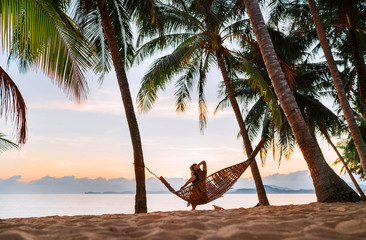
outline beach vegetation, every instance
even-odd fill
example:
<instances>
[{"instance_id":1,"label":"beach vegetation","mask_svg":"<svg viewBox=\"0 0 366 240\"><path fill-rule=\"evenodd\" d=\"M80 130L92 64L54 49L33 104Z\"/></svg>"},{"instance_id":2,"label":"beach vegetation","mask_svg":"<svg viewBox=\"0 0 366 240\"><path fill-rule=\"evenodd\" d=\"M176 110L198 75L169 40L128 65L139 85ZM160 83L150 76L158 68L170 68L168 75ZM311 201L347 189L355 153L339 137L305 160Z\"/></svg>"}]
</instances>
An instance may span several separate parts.
<instances>
[{"instance_id":1,"label":"beach vegetation","mask_svg":"<svg viewBox=\"0 0 366 240\"><path fill-rule=\"evenodd\" d=\"M307 51L310 46L304 42L297 30L284 34L278 30L268 27L278 59L281 59L281 67L287 71L286 78L290 85L301 112L316 143L318 145L317 136L323 136L340 157L340 153L333 143L330 137L339 137L348 131L342 119L324 105L322 104L322 100L327 97L332 96L333 90L328 68L325 62L311 63L307 61L311 53ZM266 104L266 100L258 89L251 87L251 76L244 71L234 75L237 76L244 75L235 79L235 93L240 102L246 105L252 103L245 120L248 127L248 131L251 141L259 136L268 139L265 145L261 150L261 158L263 167L269 148L272 148L273 158L280 166L283 155L288 160L295 147L296 142L290 126L287 121L283 121L279 128L275 123L275 115L271 114L273 111L270 104ZM243 54L266 80L261 84L268 85L266 88L271 88L271 83L263 62L261 54L257 52L258 48L251 46L256 44L255 39L250 39L248 44L243 45ZM221 109L228 106L228 99L223 87L221 87L220 95L224 97L217 106L217 110ZM343 162L343 167L350 177L362 197L365 197L364 193L355 180L352 174L348 169L346 162ZM282 119L286 119L282 109L281 111ZM338 161L342 162L342 158Z\"/></svg>"},{"instance_id":2,"label":"beach vegetation","mask_svg":"<svg viewBox=\"0 0 366 240\"><path fill-rule=\"evenodd\" d=\"M19 147L20 146L15 143L11 141L6 138L5 134L1 133L0 134L0 153L1 153L9 149L14 148L18 149Z\"/></svg>"},{"instance_id":3,"label":"beach vegetation","mask_svg":"<svg viewBox=\"0 0 366 240\"><path fill-rule=\"evenodd\" d=\"M15 125L16 132L18 137L17 142L19 144L25 144L27 137L27 126L26 111L27 109L26 104L22 95L14 81L11 78L4 69L0 67L0 117L4 117L6 121L9 117Z\"/></svg>"},{"instance_id":4,"label":"beach vegetation","mask_svg":"<svg viewBox=\"0 0 366 240\"><path fill-rule=\"evenodd\" d=\"M128 124L133 150L136 185L135 213L147 213L147 208L146 193L144 163L142 146L140 134L129 87L126 70L129 66L134 50L132 42L133 38L130 26L131 16L127 11L123 2L115 0L106 1L102 0L78 0L74 7L74 19L82 28L84 33L93 45L97 47L98 60L93 70L101 76L100 78L101 82L105 73L111 70L113 65L117 80Z\"/></svg>"},{"instance_id":5,"label":"beach vegetation","mask_svg":"<svg viewBox=\"0 0 366 240\"><path fill-rule=\"evenodd\" d=\"M366 148L357 124L353 110L356 106L351 106L349 100L351 91L355 91L361 107L361 113L363 116L363 105L362 101L363 89L363 82L365 77L364 64L365 52L364 40L366 36L364 19L365 17L365 4L361 1L347 1L339 0L335 1L321 0L317 6L315 1L279 1L275 0L271 3L276 6L276 18L293 22L292 26L296 26L304 32L312 32L316 30L320 40L315 46L313 50L317 52L321 46L330 68L331 75L336 89L335 102L339 104L343 112L345 119L348 124L348 128L354 142L357 150L361 157L361 163L365 162L364 166L366 166L365 155ZM336 64L341 62L344 69L342 74L339 72ZM334 61L333 54L340 60ZM311 18L314 18L315 26L312 23ZM326 41L328 36L331 45ZM346 71L347 76L343 73Z\"/></svg>"},{"instance_id":6,"label":"beach vegetation","mask_svg":"<svg viewBox=\"0 0 366 240\"><path fill-rule=\"evenodd\" d=\"M206 106L204 90L207 80L207 74L212 66L218 66L224 79L225 89L228 93L230 103L234 111L240 130L246 152L249 157L253 150L239 106L235 97L230 74L230 64L228 59L234 56L242 57L235 49L231 49L228 43L238 41L250 30L250 24L244 13L243 5L236 5L231 1L217 0L213 1L181 1L165 3L159 3L160 17L165 20L163 26L164 36L158 28L154 31L150 28L140 27L138 42L140 47L135 53L135 61L139 62L158 51L168 51L173 48L172 52L156 60L142 79L142 85L138 94L137 99L140 110L146 112L150 110L158 97L158 91L165 89L167 84L175 79L176 93L176 111L182 111L186 110L186 102L191 100L191 93L197 85L200 130L203 130L206 125L208 111ZM256 162L254 160L251 165L252 174L256 184L259 202L262 206L269 204ZM244 60L244 67L257 76L258 83L260 77L249 63Z\"/></svg>"},{"instance_id":7,"label":"beach vegetation","mask_svg":"<svg viewBox=\"0 0 366 240\"><path fill-rule=\"evenodd\" d=\"M258 2L254 0L244 0L245 5L261 52L268 73L275 92L278 98L280 104L283 110L304 158L308 165L310 173L312 177L318 201L323 202L350 201L359 201L360 197L332 170L326 162L319 147L314 140L314 138L306 123L288 83L285 76L278 59L260 9Z\"/></svg>"},{"instance_id":8,"label":"beach vegetation","mask_svg":"<svg viewBox=\"0 0 366 240\"><path fill-rule=\"evenodd\" d=\"M15 1L11 0L0 0L0 19L1 23L0 27L1 39L0 43L2 48L8 55L8 62L13 61L17 62L18 68L20 72L25 72L29 70L40 70L45 74L69 96L73 100L80 102L86 99L88 89L86 79L84 73L93 63L93 49L89 43L85 39L73 21L69 18L65 12L68 1L52 1L38 0L36 1L24 0ZM27 138L26 115L26 107L25 102L19 90L10 76L6 73L4 69L0 68L0 98L1 103L0 108L0 116L7 118L10 117L13 121L17 130L18 140L18 144L24 144Z\"/></svg>"}]
</instances>

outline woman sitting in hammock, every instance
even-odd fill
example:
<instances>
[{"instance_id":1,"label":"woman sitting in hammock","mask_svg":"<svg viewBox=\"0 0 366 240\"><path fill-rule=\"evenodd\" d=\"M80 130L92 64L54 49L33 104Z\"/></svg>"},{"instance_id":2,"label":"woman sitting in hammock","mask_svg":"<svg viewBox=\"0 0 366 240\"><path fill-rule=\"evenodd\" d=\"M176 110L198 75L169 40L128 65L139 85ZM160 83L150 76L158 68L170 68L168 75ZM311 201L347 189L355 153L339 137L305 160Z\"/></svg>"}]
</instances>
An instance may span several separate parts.
<instances>
[{"instance_id":1,"label":"woman sitting in hammock","mask_svg":"<svg viewBox=\"0 0 366 240\"><path fill-rule=\"evenodd\" d=\"M193 189L191 194L192 196L198 193L202 197L206 197L207 199L207 194L205 185L204 181L201 185L197 183L205 179L207 175L207 165L205 161L201 161L200 163L196 164L192 164L190 168L191 172L191 177L181 188L181 190L185 187L190 183L192 183L192 185L195 185ZM196 210L195 209L197 205L192 203L192 210ZM200 168L202 165L202 171L201 168Z\"/></svg>"}]
</instances>

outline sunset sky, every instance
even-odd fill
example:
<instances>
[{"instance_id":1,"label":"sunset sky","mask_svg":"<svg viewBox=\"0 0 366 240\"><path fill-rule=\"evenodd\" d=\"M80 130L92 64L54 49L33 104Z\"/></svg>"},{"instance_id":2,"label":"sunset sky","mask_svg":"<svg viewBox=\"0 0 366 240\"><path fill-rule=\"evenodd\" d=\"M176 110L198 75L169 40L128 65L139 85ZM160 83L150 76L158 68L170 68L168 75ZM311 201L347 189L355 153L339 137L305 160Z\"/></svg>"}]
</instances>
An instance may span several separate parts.
<instances>
[{"instance_id":1,"label":"sunset sky","mask_svg":"<svg viewBox=\"0 0 366 240\"><path fill-rule=\"evenodd\" d=\"M25 74L20 74L15 63L10 64L8 69L6 63L6 55L1 55L0 66L5 69L16 83L26 101L28 109L28 142L19 150L11 150L0 154L0 179L5 179L19 174L25 182L47 176L58 177L69 176L95 178L102 177L107 179L123 177L130 179L134 178L132 150L129 134L119 90L114 72L106 76L102 85L97 82L98 76L88 76L90 92L87 101L79 105L70 101L62 91L40 72L31 71ZM203 135L199 134L197 98L193 98L186 113L175 113L174 83L170 84L166 92L162 92L158 101L152 111L147 114L141 114L136 111L142 139L145 164L158 175L187 178L189 174L189 166L194 162L207 160L209 173L244 160L241 140L237 139L238 128L233 112L228 108L213 116L214 110L219 100L217 96L217 87L222 78L218 70L214 67L208 77L208 83L205 93L209 110L208 125ZM283 160L280 167L269 155L265 167L260 166L261 175L266 176L277 173L282 174L308 169L299 150L296 150L289 161ZM128 75L132 96L135 102L141 79L152 59L128 70ZM326 143L322 143L321 146L328 162L332 164L337 156ZM0 131L11 137L13 130L10 120L6 123L2 118L0 122ZM246 171L243 177L250 177L250 171ZM339 173L340 165L333 168ZM147 178L152 176L147 173Z\"/></svg>"}]
</instances>

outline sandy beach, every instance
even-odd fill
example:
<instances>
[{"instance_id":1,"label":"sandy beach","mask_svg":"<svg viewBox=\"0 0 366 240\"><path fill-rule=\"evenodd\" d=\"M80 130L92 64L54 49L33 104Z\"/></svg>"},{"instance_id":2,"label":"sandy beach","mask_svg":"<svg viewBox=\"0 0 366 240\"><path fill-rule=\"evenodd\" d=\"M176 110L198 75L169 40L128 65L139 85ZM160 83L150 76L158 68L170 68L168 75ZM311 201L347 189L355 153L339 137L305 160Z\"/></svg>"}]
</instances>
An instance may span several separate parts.
<instances>
[{"instance_id":1,"label":"sandy beach","mask_svg":"<svg viewBox=\"0 0 366 240\"><path fill-rule=\"evenodd\" d=\"M0 220L0 240L25 239L125 239L237 239L346 239L358 240L366 239L366 201L356 203L314 203L302 205L271 206L222 210L202 210L190 211L156 212L144 214L114 214L95 216L91 215L81 216L55 216L35 218L17 218Z\"/></svg>"}]
</instances>

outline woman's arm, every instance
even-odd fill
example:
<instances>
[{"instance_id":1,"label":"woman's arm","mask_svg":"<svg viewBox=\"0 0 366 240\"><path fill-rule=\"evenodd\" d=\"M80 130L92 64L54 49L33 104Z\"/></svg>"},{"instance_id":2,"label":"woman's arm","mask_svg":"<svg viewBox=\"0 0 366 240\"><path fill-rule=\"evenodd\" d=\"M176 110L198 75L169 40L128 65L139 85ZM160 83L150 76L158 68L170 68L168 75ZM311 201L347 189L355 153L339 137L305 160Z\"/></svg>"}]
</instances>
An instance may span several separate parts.
<instances>
[{"instance_id":1,"label":"woman's arm","mask_svg":"<svg viewBox=\"0 0 366 240\"><path fill-rule=\"evenodd\" d=\"M194 174L180 189L180 190L187 186L189 183L193 182L196 178L196 177Z\"/></svg>"},{"instance_id":2,"label":"woman's arm","mask_svg":"<svg viewBox=\"0 0 366 240\"><path fill-rule=\"evenodd\" d=\"M206 161L202 161L195 166L195 170L201 169L200 168L201 164L203 167L203 171L207 172L207 166Z\"/></svg>"}]
</instances>

